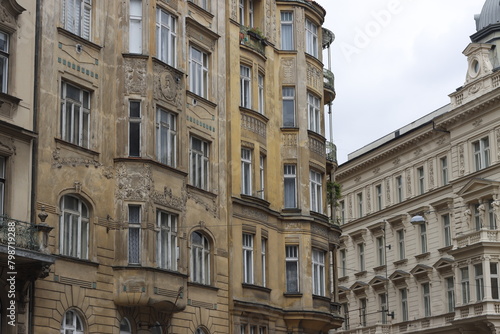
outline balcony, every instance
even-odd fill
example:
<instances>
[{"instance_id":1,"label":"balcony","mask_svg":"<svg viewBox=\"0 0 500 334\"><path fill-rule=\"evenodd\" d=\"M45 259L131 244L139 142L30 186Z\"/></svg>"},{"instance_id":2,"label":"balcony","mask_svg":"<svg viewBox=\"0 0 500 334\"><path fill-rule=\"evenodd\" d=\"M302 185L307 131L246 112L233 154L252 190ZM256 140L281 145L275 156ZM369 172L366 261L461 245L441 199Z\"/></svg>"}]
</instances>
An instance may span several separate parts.
<instances>
[{"instance_id":1,"label":"balcony","mask_svg":"<svg viewBox=\"0 0 500 334\"><path fill-rule=\"evenodd\" d=\"M481 229L480 231L475 231L464 234L456 237L456 247L459 248L472 245L477 244L484 242L499 242L500 234L498 230Z\"/></svg>"},{"instance_id":2,"label":"balcony","mask_svg":"<svg viewBox=\"0 0 500 334\"><path fill-rule=\"evenodd\" d=\"M265 48L267 45L267 39L261 31L257 28L253 28L242 26L240 26L240 45L246 46L255 51L265 57Z\"/></svg>"},{"instance_id":3,"label":"balcony","mask_svg":"<svg viewBox=\"0 0 500 334\"><path fill-rule=\"evenodd\" d=\"M335 144L331 142L327 142L326 145L326 153L327 161L332 163L337 164L337 149Z\"/></svg>"},{"instance_id":4,"label":"balcony","mask_svg":"<svg viewBox=\"0 0 500 334\"><path fill-rule=\"evenodd\" d=\"M330 103L335 99L336 95L334 83L334 73L327 69L323 69L324 79L324 104L328 104Z\"/></svg>"}]
</instances>

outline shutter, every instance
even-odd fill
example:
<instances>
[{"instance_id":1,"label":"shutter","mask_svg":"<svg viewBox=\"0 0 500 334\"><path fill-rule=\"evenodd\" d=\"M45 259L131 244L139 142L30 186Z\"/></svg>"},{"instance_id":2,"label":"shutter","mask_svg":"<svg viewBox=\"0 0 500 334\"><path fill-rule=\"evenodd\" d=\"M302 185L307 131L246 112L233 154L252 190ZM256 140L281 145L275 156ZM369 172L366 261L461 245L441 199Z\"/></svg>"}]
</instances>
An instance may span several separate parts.
<instances>
[{"instance_id":1,"label":"shutter","mask_svg":"<svg viewBox=\"0 0 500 334\"><path fill-rule=\"evenodd\" d=\"M81 37L90 40L91 26L91 4L90 0L85 0L83 4L81 5L83 6L82 13L82 33Z\"/></svg>"}]
</instances>

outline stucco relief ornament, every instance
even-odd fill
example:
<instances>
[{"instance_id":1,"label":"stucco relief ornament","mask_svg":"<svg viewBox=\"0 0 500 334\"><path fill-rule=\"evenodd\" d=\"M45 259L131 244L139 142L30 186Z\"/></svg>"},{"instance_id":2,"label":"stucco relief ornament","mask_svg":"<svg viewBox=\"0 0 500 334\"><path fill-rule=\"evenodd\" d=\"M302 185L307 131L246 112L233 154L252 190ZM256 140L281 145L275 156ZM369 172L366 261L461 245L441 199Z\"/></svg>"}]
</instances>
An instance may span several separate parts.
<instances>
[{"instance_id":1,"label":"stucco relief ornament","mask_svg":"<svg viewBox=\"0 0 500 334\"><path fill-rule=\"evenodd\" d=\"M469 228L470 230L471 226L472 213L470 209L468 209L464 211L464 218L468 228Z\"/></svg>"},{"instance_id":2,"label":"stucco relief ornament","mask_svg":"<svg viewBox=\"0 0 500 334\"><path fill-rule=\"evenodd\" d=\"M500 147L500 128L496 130L497 146L498 147ZM498 158L500 161L500 150L498 150Z\"/></svg>"},{"instance_id":3,"label":"stucco relief ornament","mask_svg":"<svg viewBox=\"0 0 500 334\"><path fill-rule=\"evenodd\" d=\"M6 23L7 23L12 26L16 25L15 24L15 20L12 16L12 15L8 13L5 7L0 3L0 21Z\"/></svg>"},{"instance_id":4,"label":"stucco relief ornament","mask_svg":"<svg viewBox=\"0 0 500 334\"><path fill-rule=\"evenodd\" d=\"M134 93L144 95L146 86L146 63L143 61L137 61L126 59L125 64L126 88L128 93Z\"/></svg>"},{"instance_id":5,"label":"stucco relief ornament","mask_svg":"<svg viewBox=\"0 0 500 334\"><path fill-rule=\"evenodd\" d=\"M492 202L494 212L497 221L500 221L500 200L498 199L496 199L496 200Z\"/></svg>"}]
</instances>

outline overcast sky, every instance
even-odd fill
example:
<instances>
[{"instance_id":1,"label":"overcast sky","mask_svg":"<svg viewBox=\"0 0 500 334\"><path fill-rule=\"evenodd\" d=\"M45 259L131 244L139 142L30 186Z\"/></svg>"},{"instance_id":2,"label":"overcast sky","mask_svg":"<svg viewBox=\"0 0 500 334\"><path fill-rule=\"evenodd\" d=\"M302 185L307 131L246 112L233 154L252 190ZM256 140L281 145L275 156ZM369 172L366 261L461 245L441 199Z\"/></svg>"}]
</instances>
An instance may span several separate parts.
<instances>
[{"instance_id":1,"label":"overcast sky","mask_svg":"<svg viewBox=\"0 0 500 334\"><path fill-rule=\"evenodd\" d=\"M334 74L337 96L333 103L333 139L337 146L339 163L347 162L347 155L388 134L449 103L448 95L464 84L467 66L466 57L461 53L470 42L470 35L476 32L474 15L480 13L485 0L315 0L327 10L324 27L334 32L336 37L331 49L331 69ZM323 63L328 67L326 56Z\"/></svg>"}]
</instances>

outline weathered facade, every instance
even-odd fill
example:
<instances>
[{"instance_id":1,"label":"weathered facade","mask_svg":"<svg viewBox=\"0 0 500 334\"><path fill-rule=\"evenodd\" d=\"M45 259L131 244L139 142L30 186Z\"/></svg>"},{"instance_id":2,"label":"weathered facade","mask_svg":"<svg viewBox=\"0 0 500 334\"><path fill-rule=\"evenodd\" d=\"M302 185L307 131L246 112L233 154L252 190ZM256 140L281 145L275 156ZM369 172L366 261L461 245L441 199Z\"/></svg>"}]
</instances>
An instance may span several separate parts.
<instances>
[{"instance_id":1,"label":"weathered facade","mask_svg":"<svg viewBox=\"0 0 500 334\"><path fill-rule=\"evenodd\" d=\"M497 333L500 327L500 287L498 281L498 268L500 261L498 226L500 219L500 114L498 102L500 94L498 68L497 42L499 3L487 0L477 20L477 32L471 36L472 43L463 51L468 63L465 84L450 95L451 103L350 155L350 160L338 167L336 178L343 186L343 197L340 202L338 214L343 232L339 254L339 281L344 325L336 332L351 333Z\"/></svg>"},{"instance_id":2,"label":"weathered facade","mask_svg":"<svg viewBox=\"0 0 500 334\"><path fill-rule=\"evenodd\" d=\"M336 167L334 159L327 160L323 107L335 98L331 72L323 73L322 48L331 44L334 35L321 28L326 12L317 3L309 1L211 1L143 0L115 1L69 0L21 1L8 0L0 3L13 18L0 26L13 43L9 60L9 90L0 97L10 103L2 103L1 156L7 164L5 212L17 220L32 221L38 238L28 267L32 276L26 279L29 295L17 293L30 303L16 327L7 327L2 313L2 333L242 333L323 333L340 326L334 272L335 251L341 231L326 217L327 178ZM10 302L2 295L2 306Z\"/></svg>"}]
</instances>

